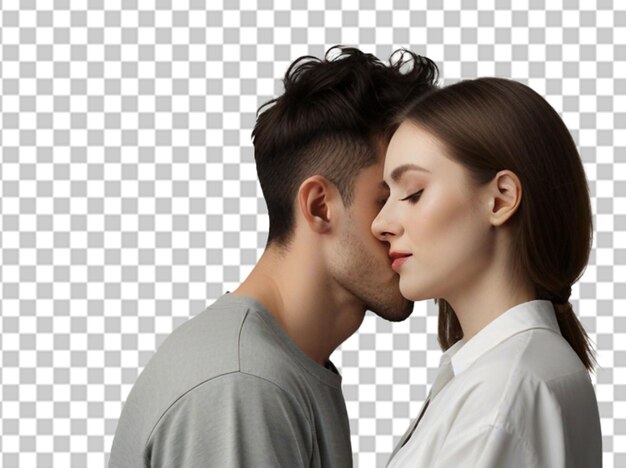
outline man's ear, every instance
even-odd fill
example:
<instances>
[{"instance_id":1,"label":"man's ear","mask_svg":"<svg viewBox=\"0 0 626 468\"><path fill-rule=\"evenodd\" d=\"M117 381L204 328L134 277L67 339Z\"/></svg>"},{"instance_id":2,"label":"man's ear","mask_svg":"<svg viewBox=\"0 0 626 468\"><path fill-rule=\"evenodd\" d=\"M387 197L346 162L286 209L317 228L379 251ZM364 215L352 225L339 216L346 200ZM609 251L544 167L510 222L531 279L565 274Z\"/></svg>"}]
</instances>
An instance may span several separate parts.
<instances>
[{"instance_id":1,"label":"man's ear","mask_svg":"<svg viewBox=\"0 0 626 468\"><path fill-rule=\"evenodd\" d=\"M329 232L331 228L331 223L336 215L334 203L340 196L336 186L323 176L318 175L314 175L303 181L298 190L297 198L299 211L304 220L312 231L321 234Z\"/></svg>"},{"instance_id":2,"label":"man's ear","mask_svg":"<svg viewBox=\"0 0 626 468\"><path fill-rule=\"evenodd\" d=\"M487 188L489 208L489 220L493 226L500 226L510 219L517 210L522 200L522 186L521 182L516 174L509 170L503 170L498 172L491 182L490 181Z\"/></svg>"}]
</instances>

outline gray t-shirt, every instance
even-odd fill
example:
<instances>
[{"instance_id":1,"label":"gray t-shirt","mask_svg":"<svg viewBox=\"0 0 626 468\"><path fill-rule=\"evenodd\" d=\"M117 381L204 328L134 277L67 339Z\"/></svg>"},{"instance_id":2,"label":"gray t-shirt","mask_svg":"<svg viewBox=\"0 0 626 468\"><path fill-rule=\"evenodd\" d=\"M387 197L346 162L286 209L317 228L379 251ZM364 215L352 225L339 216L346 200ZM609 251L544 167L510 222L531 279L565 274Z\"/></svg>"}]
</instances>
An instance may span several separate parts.
<instances>
[{"instance_id":1,"label":"gray t-shirt","mask_svg":"<svg viewBox=\"0 0 626 468\"><path fill-rule=\"evenodd\" d=\"M291 340L260 302L252 298L227 293L201 313L179 327L164 341L138 378L125 403L112 446L109 468L154 467L182 468L195 467L352 467L349 423L341 386L341 377L331 362L327 369L314 362Z\"/></svg>"}]
</instances>

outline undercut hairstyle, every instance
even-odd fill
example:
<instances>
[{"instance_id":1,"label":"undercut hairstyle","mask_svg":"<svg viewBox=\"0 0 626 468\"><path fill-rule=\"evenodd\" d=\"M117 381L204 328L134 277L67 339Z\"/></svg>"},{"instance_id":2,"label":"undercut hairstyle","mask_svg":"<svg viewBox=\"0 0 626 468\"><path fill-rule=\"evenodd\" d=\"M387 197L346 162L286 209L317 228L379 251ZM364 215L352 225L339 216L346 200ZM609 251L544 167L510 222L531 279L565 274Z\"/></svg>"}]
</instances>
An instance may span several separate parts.
<instances>
[{"instance_id":1,"label":"undercut hairstyle","mask_svg":"<svg viewBox=\"0 0 626 468\"><path fill-rule=\"evenodd\" d=\"M310 56L302 56L292 63L285 74L283 94L259 107L257 121L252 133L258 177L268 209L269 231L267 243L287 248L294 234L295 220L295 204L299 187L303 181L314 175L321 175L335 185L346 207L351 206L354 182L361 170L376 163L379 156L379 144L389 142L390 128L401 108L405 108L407 99L422 95L435 89L439 73L436 64L429 59L404 49L394 51L387 66L375 56L350 47L336 46L328 50L323 59Z\"/></svg>"},{"instance_id":2,"label":"undercut hairstyle","mask_svg":"<svg viewBox=\"0 0 626 468\"><path fill-rule=\"evenodd\" d=\"M490 182L500 170L510 170L520 178L523 194L518 209L506 223L511 228L511 270L513 278L525 278L534 285L536 298L551 301L554 305L560 330L587 369L593 371L595 358L587 333L576 316L570 301L571 287L583 274L589 258L593 234L591 203L585 171L573 138L559 115L543 97L521 82L499 78L481 78L462 81L440 89L413 103L398 121L407 119L438 138L446 147L448 156L465 167L472 181L479 186ZM464 336L455 312L447 301L439 298L439 339L442 349L446 350Z\"/></svg>"}]
</instances>

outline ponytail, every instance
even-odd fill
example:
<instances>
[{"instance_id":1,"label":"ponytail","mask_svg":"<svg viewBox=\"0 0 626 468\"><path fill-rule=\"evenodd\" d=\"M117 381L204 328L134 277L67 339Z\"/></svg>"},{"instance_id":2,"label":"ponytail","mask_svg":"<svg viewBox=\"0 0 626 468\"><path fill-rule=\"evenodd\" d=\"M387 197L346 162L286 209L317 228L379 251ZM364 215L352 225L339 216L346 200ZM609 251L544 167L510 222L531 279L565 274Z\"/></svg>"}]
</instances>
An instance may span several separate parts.
<instances>
[{"instance_id":1,"label":"ponytail","mask_svg":"<svg viewBox=\"0 0 626 468\"><path fill-rule=\"evenodd\" d=\"M582 324L577 317L570 302L571 290L571 284L568 284L556 293L543 288L538 288L538 294L539 298L551 301L554 307L557 320L561 334L568 342L588 371L592 372L597 363L593 351L588 335Z\"/></svg>"},{"instance_id":2,"label":"ponytail","mask_svg":"<svg viewBox=\"0 0 626 468\"><path fill-rule=\"evenodd\" d=\"M583 364L588 371L593 372L594 368L597 364L588 335L582 324L576 316L571 303L567 300L566 302L558 304L553 302L554 307L557 320L561 333L576 353Z\"/></svg>"}]
</instances>

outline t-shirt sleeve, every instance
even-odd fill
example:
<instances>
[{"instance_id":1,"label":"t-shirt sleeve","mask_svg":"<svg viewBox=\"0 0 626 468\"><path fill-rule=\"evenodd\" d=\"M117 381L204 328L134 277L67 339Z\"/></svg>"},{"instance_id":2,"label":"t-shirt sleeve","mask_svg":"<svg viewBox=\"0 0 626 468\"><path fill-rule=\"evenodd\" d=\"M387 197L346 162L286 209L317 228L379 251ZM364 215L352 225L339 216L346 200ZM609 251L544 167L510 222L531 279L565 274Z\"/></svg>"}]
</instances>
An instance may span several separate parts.
<instances>
[{"instance_id":1,"label":"t-shirt sleeve","mask_svg":"<svg viewBox=\"0 0 626 468\"><path fill-rule=\"evenodd\" d=\"M307 467L311 458L312 444L312 431L309 417L294 397L270 381L248 374L236 372L218 377L195 388L183 396L170 407L154 428L146 446L145 463L147 467L159 468L174 467L186 468L202 466L211 467Z\"/></svg>"}]
</instances>

